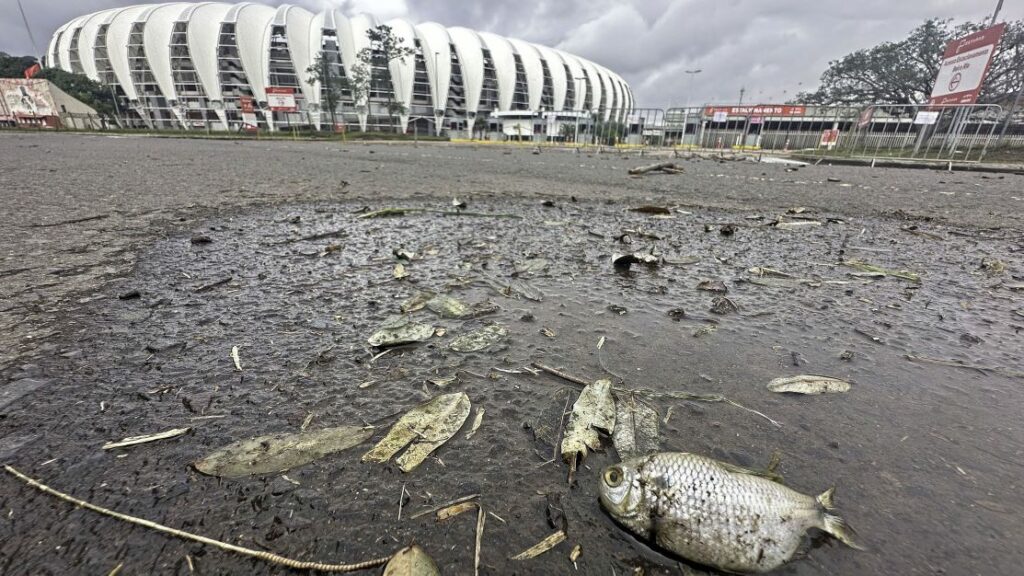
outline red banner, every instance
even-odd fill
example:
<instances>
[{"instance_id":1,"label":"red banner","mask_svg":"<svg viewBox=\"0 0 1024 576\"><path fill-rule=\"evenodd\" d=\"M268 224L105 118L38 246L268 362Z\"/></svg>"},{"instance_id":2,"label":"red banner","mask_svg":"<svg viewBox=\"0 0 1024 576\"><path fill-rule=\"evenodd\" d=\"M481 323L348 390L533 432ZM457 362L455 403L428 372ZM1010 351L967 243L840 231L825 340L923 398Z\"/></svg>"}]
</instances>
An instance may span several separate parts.
<instances>
[{"instance_id":1,"label":"red banner","mask_svg":"<svg viewBox=\"0 0 1024 576\"><path fill-rule=\"evenodd\" d=\"M254 109L253 98L246 96L239 96L239 102L242 113L254 113Z\"/></svg>"},{"instance_id":2,"label":"red banner","mask_svg":"<svg viewBox=\"0 0 1024 576\"><path fill-rule=\"evenodd\" d=\"M952 41L948 44L930 97L929 104L937 105L946 104L972 104L976 102L981 91L985 77L1005 28L1005 22Z\"/></svg>"},{"instance_id":3,"label":"red banner","mask_svg":"<svg viewBox=\"0 0 1024 576\"><path fill-rule=\"evenodd\" d=\"M717 113L724 113L730 116L804 116L806 113L806 106L780 105L755 105L753 106L709 106L705 108L704 114L707 116L713 116Z\"/></svg>"},{"instance_id":4,"label":"red banner","mask_svg":"<svg viewBox=\"0 0 1024 576\"><path fill-rule=\"evenodd\" d=\"M36 63L24 71L24 79L32 79L36 75L42 70L40 64Z\"/></svg>"}]
</instances>

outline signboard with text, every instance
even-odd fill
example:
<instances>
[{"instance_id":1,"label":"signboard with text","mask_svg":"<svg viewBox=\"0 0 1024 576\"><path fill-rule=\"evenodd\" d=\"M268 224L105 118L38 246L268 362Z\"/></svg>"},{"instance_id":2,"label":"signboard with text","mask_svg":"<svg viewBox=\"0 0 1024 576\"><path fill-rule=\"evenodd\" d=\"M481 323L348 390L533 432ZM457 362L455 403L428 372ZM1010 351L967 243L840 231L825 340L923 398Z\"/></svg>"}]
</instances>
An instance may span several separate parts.
<instances>
[{"instance_id":1,"label":"signboard with text","mask_svg":"<svg viewBox=\"0 0 1024 576\"><path fill-rule=\"evenodd\" d=\"M279 112L297 112L294 88L286 87L268 87L266 90L268 108L272 111Z\"/></svg>"},{"instance_id":2,"label":"signboard with text","mask_svg":"<svg viewBox=\"0 0 1024 576\"><path fill-rule=\"evenodd\" d=\"M254 109L253 98L246 96L240 96L239 99L240 108L243 114L254 114Z\"/></svg>"},{"instance_id":3,"label":"signboard with text","mask_svg":"<svg viewBox=\"0 0 1024 576\"><path fill-rule=\"evenodd\" d=\"M972 104L976 102L981 91L986 74L1005 28L1005 22L952 41L947 45L929 102L933 105L950 104Z\"/></svg>"},{"instance_id":4,"label":"signboard with text","mask_svg":"<svg viewBox=\"0 0 1024 576\"><path fill-rule=\"evenodd\" d=\"M705 108L705 116L714 116L720 113L724 113L728 116L804 116L806 113L806 106L782 105L756 105L752 106L709 106Z\"/></svg>"}]
</instances>

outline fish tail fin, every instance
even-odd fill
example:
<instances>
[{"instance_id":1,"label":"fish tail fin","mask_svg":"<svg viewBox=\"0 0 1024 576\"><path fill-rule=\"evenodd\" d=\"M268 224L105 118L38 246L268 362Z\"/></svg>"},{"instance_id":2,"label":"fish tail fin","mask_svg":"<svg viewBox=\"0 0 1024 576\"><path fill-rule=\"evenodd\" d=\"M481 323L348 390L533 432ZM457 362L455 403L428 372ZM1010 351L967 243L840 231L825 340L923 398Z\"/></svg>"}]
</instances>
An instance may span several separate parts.
<instances>
[{"instance_id":1,"label":"fish tail fin","mask_svg":"<svg viewBox=\"0 0 1024 576\"><path fill-rule=\"evenodd\" d=\"M832 510L835 508L833 500L835 491L835 487L833 486L821 494L816 497L816 501L826 510Z\"/></svg>"},{"instance_id":2,"label":"fish tail fin","mask_svg":"<svg viewBox=\"0 0 1024 576\"><path fill-rule=\"evenodd\" d=\"M856 541L857 532L846 523L843 519L836 515L828 513L823 514L824 531L828 533L848 546L857 550L863 551L867 549Z\"/></svg>"}]
</instances>

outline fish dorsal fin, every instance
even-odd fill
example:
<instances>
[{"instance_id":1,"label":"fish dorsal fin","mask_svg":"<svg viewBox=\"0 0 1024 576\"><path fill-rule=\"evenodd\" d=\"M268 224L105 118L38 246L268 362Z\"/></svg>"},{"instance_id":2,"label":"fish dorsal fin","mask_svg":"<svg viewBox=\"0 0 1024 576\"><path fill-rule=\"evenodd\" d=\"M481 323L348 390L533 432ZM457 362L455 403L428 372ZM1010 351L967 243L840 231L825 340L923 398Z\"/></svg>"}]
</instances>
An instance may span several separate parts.
<instances>
[{"instance_id":1,"label":"fish dorsal fin","mask_svg":"<svg viewBox=\"0 0 1024 576\"><path fill-rule=\"evenodd\" d=\"M722 468L731 473L755 476L767 479L783 485L783 477L779 474L775 472L774 460L765 470L758 470L747 468L721 461L717 462Z\"/></svg>"}]
</instances>

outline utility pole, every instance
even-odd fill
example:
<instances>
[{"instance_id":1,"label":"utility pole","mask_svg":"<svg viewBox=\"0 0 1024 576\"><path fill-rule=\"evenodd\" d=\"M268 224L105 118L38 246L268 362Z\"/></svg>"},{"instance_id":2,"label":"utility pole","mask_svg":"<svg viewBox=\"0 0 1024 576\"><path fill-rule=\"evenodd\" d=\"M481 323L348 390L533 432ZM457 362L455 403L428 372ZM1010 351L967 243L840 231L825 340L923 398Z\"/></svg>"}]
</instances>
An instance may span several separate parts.
<instances>
[{"instance_id":1,"label":"utility pole","mask_svg":"<svg viewBox=\"0 0 1024 576\"><path fill-rule=\"evenodd\" d=\"M998 0L995 10L990 21L989 26L993 26L996 22L998 15L1002 8L1003 4L1003 0Z\"/></svg>"},{"instance_id":2,"label":"utility pole","mask_svg":"<svg viewBox=\"0 0 1024 576\"><path fill-rule=\"evenodd\" d=\"M742 105L745 92L745 87L741 87L739 95L738 107L741 107Z\"/></svg>"},{"instance_id":3,"label":"utility pole","mask_svg":"<svg viewBox=\"0 0 1024 576\"><path fill-rule=\"evenodd\" d=\"M574 142L575 147L579 145L579 137L578 133L580 116L583 109L584 103L580 98L580 90L577 86L583 87L585 81L585 77L574 77L574 108L576 108L575 119Z\"/></svg>"},{"instance_id":4,"label":"utility pole","mask_svg":"<svg viewBox=\"0 0 1024 576\"><path fill-rule=\"evenodd\" d=\"M26 14L22 5L21 0L18 0L18 6L25 28L29 38L32 45L34 54L38 55L39 51L33 34L32 33Z\"/></svg>"},{"instance_id":5,"label":"utility pole","mask_svg":"<svg viewBox=\"0 0 1024 576\"><path fill-rule=\"evenodd\" d=\"M684 70L684 72L687 76L687 86L686 88L687 92L685 100L683 123L681 142L685 144L688 121L688 116L692 86L692 79L698 74L702 72L702 69L693 69L689 70Z\"/></svg>"}]
</instances>

